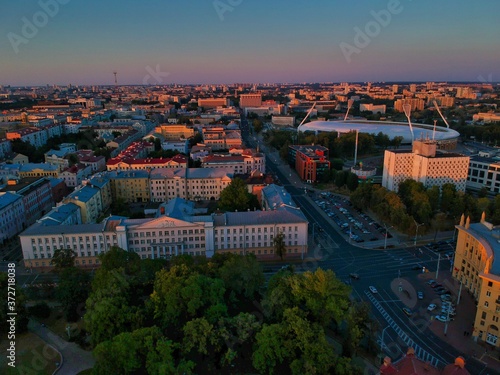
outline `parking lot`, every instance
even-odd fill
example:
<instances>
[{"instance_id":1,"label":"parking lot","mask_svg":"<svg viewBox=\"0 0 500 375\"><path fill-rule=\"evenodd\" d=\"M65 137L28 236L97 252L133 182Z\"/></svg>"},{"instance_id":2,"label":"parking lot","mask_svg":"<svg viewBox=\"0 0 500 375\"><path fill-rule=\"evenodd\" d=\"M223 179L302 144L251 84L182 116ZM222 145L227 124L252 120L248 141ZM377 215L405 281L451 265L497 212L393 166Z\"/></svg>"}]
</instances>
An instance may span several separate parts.
<instances>
[{"instance_id":1,"label":"parking lot","mask_svg":"<svg viewBox=\"0 0 500 375\"><path fill-rule=\"evenodd\" d=\"M386 229L375 221L365 213L359 210L354 208L349 200L343 197L328 192L324 192L313 197L314 201L337 226L339 231L345 234L351 241L359 243L372 241L385 240ZM387 231L387 239L392 238L391 232Z\"/></svg>"}]
</instances>

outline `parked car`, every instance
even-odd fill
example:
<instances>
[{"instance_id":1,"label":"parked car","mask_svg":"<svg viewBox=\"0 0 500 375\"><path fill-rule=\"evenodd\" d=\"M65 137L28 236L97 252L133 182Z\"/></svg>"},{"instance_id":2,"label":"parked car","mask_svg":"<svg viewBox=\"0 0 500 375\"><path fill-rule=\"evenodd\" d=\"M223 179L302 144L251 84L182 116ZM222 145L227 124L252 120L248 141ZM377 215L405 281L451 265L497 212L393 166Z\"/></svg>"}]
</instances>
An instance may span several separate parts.
<instances>
[{"instance_id":1,"label":"parked car","mask_svg":"<svg viewBox=\"0 0 500 375\"><path fill-rule=\"evenodd\" d=\"M441 300L444 301L451 301L451 296L448 294L444 294L440 296Z\"/></svg>"},{"instance_id":2,"label":"parked car","mask_svg":"<svg viewBox=\"0 0 500 375\"><path fill-rule=\"evenodd\" d=\"M407 307L403 307L405 308L402 308L402 310L407 316L411 316L412 315L412 311Z\"/></svg>"},{"instance_id":3,"label":"parked car","mask_svg":"<svg viewBox=\"0 0 500 375\"><path fill-rule=\"evenodd\" d=\"M369 290L373 293L375 294L378 293L377 289L373 286L369 286Z\"/></svg>"},{"instance_id":4,"label":"parked car","mask_svg":"<svg viewBox=\"0 0 500 375\"><path fill-rule=\"evenodd\" d=\"M356 273L350 273L349 275L352 279L359 280L360 278L358 274Z\"/></svg>"},{"instance_id":5,"label":"parked car","mask_svg":"<svg viewBox=\"0 0 500 375\"><path fill-rule=\"evenodd\" d=\"M431 288L435 288L433 289L440 287L442 287L442 285L438 283L434 283L436 284L433 284L432 283Z\"/></svg>"},{"instance_id":6,"label":"parked car","mask_svg":"<svg viewBox=\"0 0 500 375\"><path fill-rule=\"evenodd\" d=\"M430 304L427 309L428 311L432 311L436 309L437 307L437 305L435 304Z\"/></svg>"},{"instance_id":7,"label":"parked car","mask_svg":"<svg viewBox=\"0 0 500 375\"><path fill-rule=\"evenodd\" d=\"M443 290L438 291L438 295L451 295L451 292L445 289Z\"/></svg>"},{"instance_id":8,"label":"parked car","mask_svg":"<svg viewBox=\"0 0 500 375\"><path fill-rule=\"evenodd\" d=\"M427 284L430 285L437 283L435 280L432 279L428 281Z\"/></svg>"},{"instance_id":9,"label":"parked car","mask_svg":"<svg viewBox=\"0 0 500 375\"><path fill-rule=\"evenodd\" d=\"M424 298L423 292L417 292L417 297L420 301L421 300Z\"/></svg>"},{"instance_id":10,"label":"parked car","mask_svg":"<svg viewBox=\"0 0 500 375\"><path fill-rule=\"evenodd\" d=\"M437 320L441 322L447 322L453 320L452 318L448 319L447 318L446 316L442 315L437 315L436 317L436 321Z\"/></svg>"}]
</instances>

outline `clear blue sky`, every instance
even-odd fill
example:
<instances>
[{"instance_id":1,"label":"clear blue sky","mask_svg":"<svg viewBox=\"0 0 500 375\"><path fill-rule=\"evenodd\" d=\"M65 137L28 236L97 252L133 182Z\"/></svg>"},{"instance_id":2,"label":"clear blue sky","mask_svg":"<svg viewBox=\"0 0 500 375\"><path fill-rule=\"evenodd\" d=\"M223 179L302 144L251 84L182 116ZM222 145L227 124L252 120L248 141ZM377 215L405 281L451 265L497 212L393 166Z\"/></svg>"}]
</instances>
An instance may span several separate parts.
<instances>
[{"instance_id":1,"label":"clear blue sky","mask_svg":"<svg viewBox=\"0 0 500 375\"><path fill-rule=\"evenodd\" d=\"M154 72L158 64L161 72L170 74L161 76L163 83L297 82L380 81L478 81L482 77L500 81L500 1L442 0L400 0L386 25L378 26L372 12L387 10L389 5L398 0L359 0L355 1L325 0L136 0L17 0L3 2L0 14L0 84L22 85L63 84L113 84L113 70L118 71L118 84L140 84L148 73L147 66ZM355 45L356 27L363 30L370 26L372 37L359 48ZM58 3L58 10L45 18L42 3ZM23 30L24 19L38 22L37 30ZM340 44L358 49L347 60ZM25 38L13 42L8 39Z\"/></svg>"}]
</instances>

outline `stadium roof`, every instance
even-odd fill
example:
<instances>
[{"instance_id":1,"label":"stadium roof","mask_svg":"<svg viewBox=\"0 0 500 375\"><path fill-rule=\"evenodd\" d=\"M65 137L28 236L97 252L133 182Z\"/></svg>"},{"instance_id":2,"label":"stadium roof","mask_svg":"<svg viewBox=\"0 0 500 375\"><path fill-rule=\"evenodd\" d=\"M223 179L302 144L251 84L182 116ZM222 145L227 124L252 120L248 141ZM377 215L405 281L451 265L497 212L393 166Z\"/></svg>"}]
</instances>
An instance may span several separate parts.
<instances>
[{"instance_id":1,"label":"stadium roof","mask_svg":"<svg viewBox=\"0 0 500 375\"><path fill-rule=\"evenodd\" d=\"M313 121L305 124L300 127L300 132L311 131L317 131L330 132L335 131L341 133L346 133L357 130L362 133L375 134L381 132L386 135L391 139L397 136L403 136L403 143L411 143L412 139L411 132L408 123L404 122L367 121L359 120L347 120L345 121ZM433 139L433 125L412 123L414 135L414 139L426 138ZM438 141L457 139L460 135L457 131L444 127L436 126L436 130L434 139Z\"/></svg>"}]
</instances>

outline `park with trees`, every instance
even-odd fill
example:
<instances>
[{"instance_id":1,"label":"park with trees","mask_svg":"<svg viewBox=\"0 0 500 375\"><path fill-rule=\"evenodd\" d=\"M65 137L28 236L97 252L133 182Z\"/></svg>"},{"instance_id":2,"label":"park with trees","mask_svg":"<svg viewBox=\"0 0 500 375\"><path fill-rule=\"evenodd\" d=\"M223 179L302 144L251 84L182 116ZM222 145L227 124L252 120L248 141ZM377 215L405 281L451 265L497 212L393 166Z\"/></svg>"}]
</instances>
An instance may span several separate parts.
<instances>
[{"instance_id":1,"label":"park with trees","mask_svg":"<svg viewBox=\"0 0 500 375\"><path fill-rule=\"evenodd\" d=\"M73 339L93 351L96 363L92 371L96 374L122 373L127 374L153 373L190 374L270 373L315 374L321 373L357 374L360 370L353 358L358 355L368 356L376 352L375 333L378 327L369 317L370 309L367 304L355 302L350 299L350 287L339 280L331 270L320 269L296 273L293 266L282 269L266 281L262 266L253 255L217 254L211 258L182 255L169 259L140 259L138 255L113 246L109 251L100 255L101 267L91 274L74 267L74 252L69 249L59 249L54 256L53 263L60 279L53 296L61 303L67 321L79 321L83 316L84 333ZM51 308L42 303L33 307L33 316L46 317Z\"/></svg>"},{"instance_id":2,"label":"park with trees","mask_svg":"<svg viewBox=\"0 0 500 375\"><path fill-rule=\"evenodd\" d=\"M430 233L436 234L440 231L453 230L454 226L459 223L461 215L469 216L472 222L478 222L484 211L489 221L496 225L500 223L500 196L498 195L492 200L481 194L474 196L469 193L457 191L454 184L444 184L440 190L437 186L426 188L422 183L409 179L401 183L397 193L380 186L369 183L361 183L356 190L352 193L350 198L353 206L362 210L372 210L381 220L402 233L413 236L416 234L417 225L422 227L418 229L419 234Z\"/></svg>"}]
</instances>

